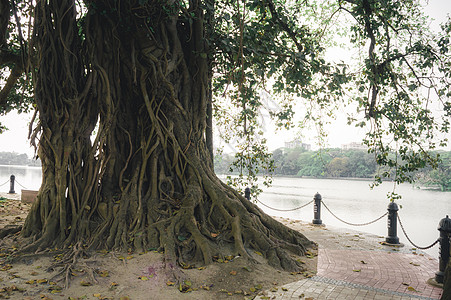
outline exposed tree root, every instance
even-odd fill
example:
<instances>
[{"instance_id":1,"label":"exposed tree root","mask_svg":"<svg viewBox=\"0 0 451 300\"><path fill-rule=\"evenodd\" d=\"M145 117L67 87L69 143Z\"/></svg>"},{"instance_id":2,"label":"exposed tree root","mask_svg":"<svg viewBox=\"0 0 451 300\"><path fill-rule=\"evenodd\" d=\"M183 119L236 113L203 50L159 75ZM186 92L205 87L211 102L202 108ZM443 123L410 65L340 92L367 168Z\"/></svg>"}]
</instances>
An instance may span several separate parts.
<instances>
[{"instance_id":1,"label":"exposed tree root","mask_svg":"<svg viewBox=\"0 0 451 300\"><path fill-rule=\"evenodd\" d=\"M22 230L22 226L20 225L8 225L1 229L0 230L0 239L2 239L7 236L15 234L21 231Z\"/></svg>"},{"instance_id":2,"label":"exposed tree root","mask_svg":"<svg viewBox=\"0 0 451 300\"><path fill-rule=\"evenodd\" d=\"M57 281L64 280L64 286L67 290L69 287L71 275L76 267L78 263L79 258L85 255L85 251L82 246L81 242L79 242L71 249L63 252L59 259L59 261L52 265L46 270L49 272L57 269L61 269L49 280L53 281ZM85 264L85 269L90 275L91 280L97 282L95 278L91 269Z\"/></svg>"}]
</instances>

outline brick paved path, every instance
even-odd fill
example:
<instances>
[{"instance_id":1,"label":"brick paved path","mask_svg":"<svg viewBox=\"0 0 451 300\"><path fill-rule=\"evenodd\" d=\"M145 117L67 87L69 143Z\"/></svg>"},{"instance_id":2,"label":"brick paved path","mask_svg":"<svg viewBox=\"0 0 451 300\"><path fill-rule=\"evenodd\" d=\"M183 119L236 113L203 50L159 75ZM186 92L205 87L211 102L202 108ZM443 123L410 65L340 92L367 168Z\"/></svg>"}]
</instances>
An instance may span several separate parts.
<instances>
[{"instance_id":1,"label":"brick paved path","mask_svg":"<svg viewBox=\"0 0 451 300\"><path fill-rule=\"evenodd\" d=\"M273 292L268 291L255 299L304 299L308 298L315 299L351 299L355 300L378 299L382 300L391 299L440 299L442 289L427 284L427 280L434 277L438 267L438 260L407 246L400 248L385 247L378 243L385 239L374 235L336 228L328 228L312 226L305 224L302 228L302 233L319 244L317 276L288 284Z\"/></svg>"}]
</instances>

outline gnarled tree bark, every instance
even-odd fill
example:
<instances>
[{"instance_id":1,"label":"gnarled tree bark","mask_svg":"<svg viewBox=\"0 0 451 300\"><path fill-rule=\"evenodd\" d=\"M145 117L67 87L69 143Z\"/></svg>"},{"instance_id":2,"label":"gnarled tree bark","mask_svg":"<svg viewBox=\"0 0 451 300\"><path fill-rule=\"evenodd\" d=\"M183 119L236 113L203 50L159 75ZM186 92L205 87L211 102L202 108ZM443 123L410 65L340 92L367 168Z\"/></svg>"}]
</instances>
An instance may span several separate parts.
<instances>
[{"instance_id":1,"label":"gnarled tree bark","mask_svg":"<svg viewBox=\"0 0 451 300\"><path fill-rule=\"evenodd\" d=\"M239 255L251 259L251 249L262 253L271 265L289 270L298 270L302 267L287 253L302 255L313 244L301 234L278 223L217 178L213 169L207 122L209 116L211 70L206 42L203 9L200 1L190 1L189 18L170 13L170 3L131 1L90 1L83 35L78 35L72 1L42 2L37 4L35 44L42 56L36 72L36 97L40 118L40 155L43 164L44 178L37 200L24 226L23 236L35 240L28 248L33 250L54 246L68 246L80 240L92 247L112 249L163 250L167 260L182 265L209 264L214 256ZM95 139L89 138L97 122Z\"/></svg>"}]
</instances>

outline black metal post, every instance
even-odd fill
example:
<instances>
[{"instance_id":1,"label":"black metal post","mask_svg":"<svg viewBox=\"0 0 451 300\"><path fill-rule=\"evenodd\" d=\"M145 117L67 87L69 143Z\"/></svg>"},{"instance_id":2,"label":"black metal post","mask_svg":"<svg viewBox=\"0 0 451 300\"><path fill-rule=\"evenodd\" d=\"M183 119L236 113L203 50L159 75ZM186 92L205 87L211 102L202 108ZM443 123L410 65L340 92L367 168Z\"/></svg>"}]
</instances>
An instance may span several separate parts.
<instances>
[{"instance_id":1,"label":"black metal post","mask_svg":"<svg viewBox=\"0 0 451 300\"><path fill-rule=\"evenodd\" d=\"M388 206L388 218L387 223L388 231L388 235L386 238L386 243L396 245L401 244L399 243L399 239L397 236L397 211L399 210L398 206L395 202L391 202Z\"/></svg>"},{"instance_id":2,"label":"black metal post","mask_svg":"<svg viewBox=\"0 0 451 300\"><path fill-rule=\"evenodd\" d=\"M250 197L251 191L249 187L246 187L245 190L245 198L248 200L250 200Z\"/></svg>"},{"instance_id":3,"label":"black metal post","mask_svg":"<svg viewBox=\"0 0 451 300\"><path fill-rule=\"evenodd\" d=\"M10 177L10 189L8 193L11 194L15 194L14 185L15 181L15 177L16 176L12 175Z\"/></svg>"},{"instance_id":4,"label":"black metal post","mask_svg":"<svg viewBox=\"0 0 451 300\"><path fill-rule=\"evenodd\" d=\"M316 224L318 225L322 224L321 215L321 204L322 196L318 193L317 192L314 196L314 219L312 220L312 224Z\"/></svg>"},{"instance_id":5,"label":"black metal post","mask_svg":"<svg viewBox=\"0 0 451 300\"><path fill-rule=\"evenodd\" d=\"M438 229L440 233L439 242L439 271L435 275L435 281L438 283L444 283L444 272L450 258L450 242L451 222L451 218L450 220L447 214L446 218L441 219L439 223Z\"/></svg>"}]
</instances>

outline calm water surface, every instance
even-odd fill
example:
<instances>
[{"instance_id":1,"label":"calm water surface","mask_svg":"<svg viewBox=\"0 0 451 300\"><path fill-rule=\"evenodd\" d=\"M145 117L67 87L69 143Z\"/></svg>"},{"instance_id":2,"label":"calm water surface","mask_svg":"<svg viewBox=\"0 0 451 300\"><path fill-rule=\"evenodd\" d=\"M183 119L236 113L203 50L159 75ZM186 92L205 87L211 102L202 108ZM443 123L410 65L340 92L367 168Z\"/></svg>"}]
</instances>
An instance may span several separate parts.
<instances>
[{"instance_id":1,"label":"calm water surface","mask_svg":"<svg viewBox=\"0 0 451 300\"><path fill-rule=\"evenodd\" d=\"M20 193L20 190L23 189L38 190L41 184L42 180L42 173L40 167L14 166L10 166L0 165L0 192L9 192L10 185L9 180L11 175L15 175L15 186L14 188L16 193Z\"/></svg>"},{"instance_id":2,"label":"calm water surface","mask_svg":"<svg viewBox=\"0 0 451 300\"><path fill-rule=\"evenodd\" d=\"M259 201L271 207L282 209L288 209L298 207L312 200L315 193L320 193L324 202L335 215L348 222L355 223L365 223L375 219L387 212L388 200L387 193L393 191L394 187L393 183L385 182L380 186L370 189L370 181L323 179L289 178L276 177L271 188L265 188L263 193L259 197ZM439 221L447 215L451 215L451 192L444 192L414 188L411 184L403 184L395 187L395 191L403 197L397 201L398 205L403 207L398 212L402 222L411 240L421 248L431 244L440 236L437 229ZM333 217L323 206L320 216L324 224L368 232L382 236L387 236L387 218L385 217L377 222L370 225L357 227L345 224ZM311 222L313 218L313 204L299 210L287 212L281 212L270 209L258 203L262 210L271 215L291 218ZM413 247L406 239L398 224L398 238L409 248ZM436 244L428 253L436 257L438 256L438 247Z\"/></svg>"}]
</instances>

